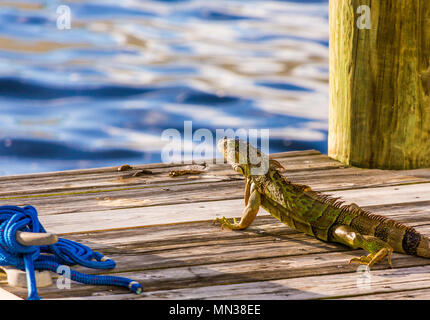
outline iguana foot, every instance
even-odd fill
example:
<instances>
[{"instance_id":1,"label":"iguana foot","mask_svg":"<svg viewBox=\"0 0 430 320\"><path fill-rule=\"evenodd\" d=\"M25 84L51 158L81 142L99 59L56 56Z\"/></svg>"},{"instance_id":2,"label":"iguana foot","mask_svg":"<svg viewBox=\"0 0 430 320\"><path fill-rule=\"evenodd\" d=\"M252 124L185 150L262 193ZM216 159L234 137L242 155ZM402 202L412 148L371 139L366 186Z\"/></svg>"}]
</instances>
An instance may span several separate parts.
<instances>
[{"instance_id":1,"label":"iguana foot","mask_svg":"<svg viewBox=\"0 0 430 320\"><path fill-rule=\"evenodd\" d=\"M359 258L352 258L349 263L350 264L358 264L369 265L372 259L372 256L371 258L369 254L368 256L362 256Z\"/></svg>"},{"instance_id":2,"label":"iguana foot","mask_svg":"<svg viewBox=\"0 0 430 320\"><path fill-rule=\"evenodd\" d=\"M332 232L333 240L340 243L347 245L353 248L361 248L371 253L367 256L363 256L360 258L354 258L350 260L350 263L357 263L366 265L370 267L377 263L382 262L387 256L389 265L392 266L391 257L392 257L393 249L388 243L376 237L367 235L363 235L358 232L349 226L340 225L335 227Z\"/></svg>"},{"instance_id":3,"label":"iguana foot","mask_svg":"<svg viewBox=\"0 0 430 320\"><path fill-rule=\"evenodd\" d=\"M224 229L224 227L231 230L237 230L242 229L242 228L235 218L233 218L233 223L232 223L225 217L221 217L223 218L216 218L216 220L215 221L221 224L222 229Z\"/></svg>"},{"instance_id":4,"label":"iguana foot","mask_svg":"<svg viewBox=\"0 0 430 320\"><path fill-rule=\"evenodd\" d=\"M373 266L376 262L377 263L381 262L387 257L390 267L392 268L392 259L391 261L393 250L390 248L382 248L375 254L370 254L367 256L363 256L359 258L354 258L350 260L350 264L355 263L366 265L369 267Z\"/></svg>"}]
</instances>

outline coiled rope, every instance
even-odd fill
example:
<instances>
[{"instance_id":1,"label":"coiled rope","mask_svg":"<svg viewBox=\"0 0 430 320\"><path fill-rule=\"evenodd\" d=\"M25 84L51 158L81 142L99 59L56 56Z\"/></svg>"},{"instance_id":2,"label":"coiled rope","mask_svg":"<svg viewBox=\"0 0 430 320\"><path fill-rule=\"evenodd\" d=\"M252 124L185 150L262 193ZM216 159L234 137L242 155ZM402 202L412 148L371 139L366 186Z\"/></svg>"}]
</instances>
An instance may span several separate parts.
<instances>
[{"instance_id":1,"label":"coiled rope","mask_svg":"<svg viewBox=\"0 0 430 320\"><path fill-rule=\"evenodd\" d=\"M139 294L143 291L143 287L137 282L127 278L114 276L90 275L81 273L70 269L70 272L65 272L66 268L61 266L72 266L78 264L89 268L98 269L114 269L116 264L114 260L104 257L101 253L93 251L88 247L82 244L62 238L58 238L58 242L52 245L38 246L24 246L17 242L15 235L17 231L41 233L47 233L39 221L36 209L32 206L21 207L13 206L0 206L0 266L13 266L21 270L25 270L27 277L28 300L36 300L40 299L37 293L35 274L35 270L48 270L64 276L70 275L70 279L84 284L97 285L109 285L127 287L134 293Z\"/></svg>"}]
</instances>

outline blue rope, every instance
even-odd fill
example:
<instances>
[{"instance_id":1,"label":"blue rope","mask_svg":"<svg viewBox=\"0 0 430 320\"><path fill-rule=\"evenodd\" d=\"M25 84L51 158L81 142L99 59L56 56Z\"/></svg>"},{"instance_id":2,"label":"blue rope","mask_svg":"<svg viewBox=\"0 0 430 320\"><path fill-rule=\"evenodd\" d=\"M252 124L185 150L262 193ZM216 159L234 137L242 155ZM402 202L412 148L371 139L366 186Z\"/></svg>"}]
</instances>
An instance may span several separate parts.
<instances>
[{"instance_id":1,"label":"blue rope","mask_svg":"<svg viewBox=\"0 0 430 320\"><path fill-rule=\"evenodd\" d=\"M59 238L57 244L46 246L24 246L18 243L14 235L18 230L28 232L46 232L38 219L36 209L32 206L21 207L13 206L0 206L0 266L13 266L21 270L25 270L27 276L28 300L36 300L40 299L37 293L36 283L34 270L49 270L61 275L67 276L64 268L58 268L64 265L71 266L78 264L89 268L98 269L114 269L116 264L114 260L105 258L101 253L92 251L90 248L84 245L67 239ZM127 278L114 276L90 275L70 270L70 279L84 284L97 285L109 285L127 287L134 293L139 294L143 291L143 287L137 282Z\"/></svg>"}]
</instances>

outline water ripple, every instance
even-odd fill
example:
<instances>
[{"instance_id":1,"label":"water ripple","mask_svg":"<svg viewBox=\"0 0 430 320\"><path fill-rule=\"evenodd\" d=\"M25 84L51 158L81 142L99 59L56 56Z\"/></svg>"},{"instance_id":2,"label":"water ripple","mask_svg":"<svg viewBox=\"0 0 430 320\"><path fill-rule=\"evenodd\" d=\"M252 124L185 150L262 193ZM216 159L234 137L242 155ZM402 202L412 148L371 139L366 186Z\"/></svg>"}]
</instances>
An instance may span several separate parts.
<instances>
[{"instance_id":1,"label":"water ripple","mask_svg":"<svg viewBox=\"0 0 430 320\"><path fill-rule=\"evenodd\" d=\"M192 121L194 130L205 127L215 133L216 129L239 128L271 128L270 147L272 152L314 148L326 153L328 104L328 0L219 0L212 2L201 0L163 0L151 1L135 0L115 1L111 0L69 1L31 0L0 3L0 175L69 169L160 161L161 133L165 128L172 128L184 133L184 121ZM72 15L72 27L69 31L56 29L58 5L69 5Z\"/></svg>"}]
</instances>

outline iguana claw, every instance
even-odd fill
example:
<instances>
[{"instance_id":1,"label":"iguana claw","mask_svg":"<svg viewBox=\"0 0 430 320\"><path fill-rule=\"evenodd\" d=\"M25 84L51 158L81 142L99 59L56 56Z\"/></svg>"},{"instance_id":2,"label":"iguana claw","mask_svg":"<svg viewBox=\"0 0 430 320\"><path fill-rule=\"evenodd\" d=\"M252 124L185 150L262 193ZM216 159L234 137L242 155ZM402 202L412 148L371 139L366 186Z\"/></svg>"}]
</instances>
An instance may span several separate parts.
<instances>
[{"instance_id":1,"label":"iguana claw","mask_svg":"<svg viewBox=\"0 0 430 320\"><path fill-rule=\"evenodd\" d=\"M386 257L387 259L389 264L392 269L392 254L393 250L391 249L383 248L375 254L370 254L366 256L362 256L359 258L353 258L350 260L350 264L355 263L366 265L369 267L371 267L376 263L382 262Z\"/></svg>"},{"instance_id":2,"label":"iguana claw","mask_svg":"<svg viewBox=\"0 0 430 320\"><path fill-rule=\"evenodd\" d=\"M217 222L221 224L222 230L225 227L231 230L238 229L239 225L239 224L236 219L237 218L233 218L233 222L235 223L231 223L227 218L223 216L222 218L216 218L216 220L214 222L216 221Z\"/></svg>"},{"instance_id":3,"label":"iguana claw","mask_svg":"<svg viewBox=\"0 0 430 320\"><path fill-rule=\"evenodd\" d=\"M371 263L372 258L368 256L362 256L359 258L352 258L349 263L350 264L358 263L357 264L369 265L370 261Z\"/></svg>"}]
</instances>

